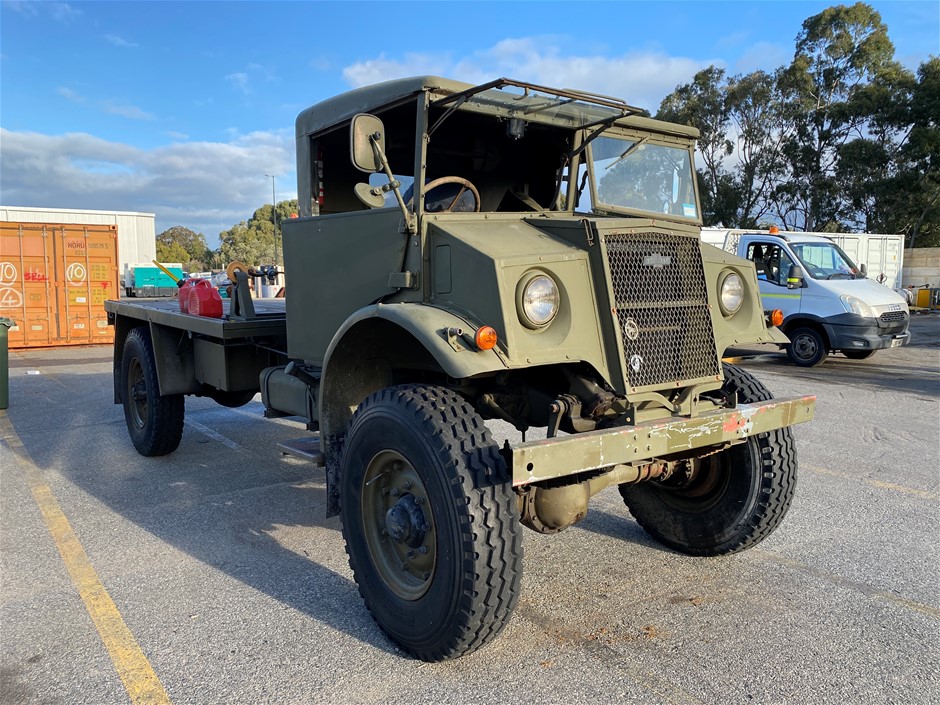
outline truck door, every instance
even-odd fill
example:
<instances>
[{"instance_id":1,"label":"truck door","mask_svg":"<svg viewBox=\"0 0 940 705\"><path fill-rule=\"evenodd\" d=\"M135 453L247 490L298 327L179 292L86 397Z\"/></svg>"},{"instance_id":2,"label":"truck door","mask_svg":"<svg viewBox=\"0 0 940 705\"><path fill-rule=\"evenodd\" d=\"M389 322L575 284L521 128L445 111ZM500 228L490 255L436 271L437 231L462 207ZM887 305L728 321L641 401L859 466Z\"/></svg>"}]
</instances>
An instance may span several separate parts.
<instances>
[{"instance_id":1,"label":"truck door","mask_svg":"<svg viewBox=\"0 0 940 705\"><path fill-rule=\"evenodd\" d=\"M747 243L745 257L754 262L758 278L763 310L782 309L785 319L800 311L801 299L801 289L787 289L787 278L790 268L795 262L788 252L776 242L755 240Z\"/></svg>"}]
</instances>

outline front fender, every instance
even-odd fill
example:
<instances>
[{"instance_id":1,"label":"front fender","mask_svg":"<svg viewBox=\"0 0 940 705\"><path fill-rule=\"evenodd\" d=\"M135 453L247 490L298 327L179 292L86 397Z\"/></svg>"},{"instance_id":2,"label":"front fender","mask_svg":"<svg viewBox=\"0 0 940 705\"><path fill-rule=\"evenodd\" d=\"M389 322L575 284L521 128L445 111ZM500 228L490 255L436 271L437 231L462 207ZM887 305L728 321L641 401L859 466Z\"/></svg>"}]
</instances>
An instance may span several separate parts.
<instances>
[{"instance_id":1,"label":"front fender","mask_svg":"<svg viewBox=\"0 0 940 705\"><path fill-rule=\"evenodd\" d=\"M360 309L347 319L334 336L327 349L321 374L319 400L319 415L322 449L325 455L327 480L327 516L338 514L338 494L342 446L349 420L357 407L367 396L394 383L396 368L419 369L436 368L452 379L461 379L506 369L507 365L496 350L478 351L471 340L476 326L448 311L423 304L374 304ZM461 329L464 333L456 334L455 329Z\"/></svg>"},{"instance_id":2,"label":"front fender","mask_svg":"<svg viewBox=\"0 0 940 705\"><path fill-rule=\"evenodd\" d=\"M507 364L496 349L482 351L475 348L473 338L476 327L473 323L446 310L423 304L402 303L398 304L377 304L359 309L343 324L334 336L326 352L324 360L324 378L328 373L334 353L351 329L371 319L378 319L392 323L411 334L433 357L444 373L455 379L467 378L486 373L507 369ZM464 333L460 336L449 336L448 331L460 328Z\"/></svg>"}]
</instances>

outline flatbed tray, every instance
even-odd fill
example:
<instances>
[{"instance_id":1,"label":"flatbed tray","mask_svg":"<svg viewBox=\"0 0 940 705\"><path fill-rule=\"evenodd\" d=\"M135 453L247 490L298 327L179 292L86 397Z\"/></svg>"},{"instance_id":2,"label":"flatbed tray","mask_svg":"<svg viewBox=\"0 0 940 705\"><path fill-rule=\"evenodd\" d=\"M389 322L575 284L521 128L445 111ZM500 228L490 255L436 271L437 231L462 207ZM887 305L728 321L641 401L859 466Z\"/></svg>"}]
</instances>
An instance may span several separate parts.
<instances>
[{"instance_id":1,"label":"flatbed tray","mask_svg":"<svg viewBox=\"0 0 940 705\"><path fill-rule=\"evenodd\" d=\"M224 340L232 340L256 336L286 335L286 299L253 299L256 317L249 320L229 318L231 301L223 298L223 317L216 319L180 313L178 299L157 299L111 300L105 301L104 306L109 315L109 322L113 323L114 315L125 316Z\"/></svg>"}]
</instances>

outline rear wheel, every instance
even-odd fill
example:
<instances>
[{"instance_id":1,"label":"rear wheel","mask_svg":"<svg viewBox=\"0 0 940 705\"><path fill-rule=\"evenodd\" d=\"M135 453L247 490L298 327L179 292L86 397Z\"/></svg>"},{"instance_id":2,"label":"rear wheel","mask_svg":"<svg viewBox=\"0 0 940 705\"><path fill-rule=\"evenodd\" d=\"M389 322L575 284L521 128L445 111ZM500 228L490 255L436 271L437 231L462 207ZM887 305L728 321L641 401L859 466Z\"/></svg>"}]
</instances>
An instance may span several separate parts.
<instances>
[{"instance_id":1,"label":"rear wheel","mask_svg":"<svg viewBox=\"0 0 940 705\"><path fill-rule=\"evenodd\" d=\"M707 556L732 553L751 547L770 535L782 521L791 503L795 489L797 465L795 448L790 429L785 428L749 437L747 441L693 462L693 472L661 482L651 481L640 484L620 486L620 492L631 514L648 533L666 546L690 555ZM765 386L750 374L732 365L724 365L725 377L724 391L737 394L739 401L745 403L768 400L773 397Z\"/></svg>"},{"instance_id":2,"label":"rear wheel","mask_svg":"<svg viewBox=\"0 0 940 705\"><path fill-rule=\"evenodd\" d=\"M121 385L125 418L130 437L139 454L150 457L165 455L175 450L179 445L182 434L184 418L184 395L160 395L153 348L149 330L144 327L137 327L129 331L125 340L121 368Z\"/></svg>"},{"instance_id":3,"label":"rear wheel","mask_svg":"<svg viewBox=\"0 0 940 705\"><path fill-rule=\"evenodd\" d=\"M843 350L842 352L847 358L855 360L862 360L870 358L877 351L873 350Z\"/></svg>"},{"instance_id":4,"label":"rear wheel","mask_svg":"<svg viewBox=\"0 0 940 705\"><path fill-rule=\"evenodd\" d=\"M342 455L341 517L350 565L362 596L378 625L401 648L421 660L438 661L469 653L492 640L507 623L519 595L522 551L518 509L506 466L480 417L456 394L443 388L407 385L383 390L364 400L351 420Z\"/></svg>"},{"instance_id":5,"label":"rear wheel","mask_svg":"<svg viewBox=\"0 0 940 705\"><path fill-rule=\"evenodd\" d=\"M827 347L822 335L814 328L805 327L796 329L787 334L791 341L786 350L791 361L798 366L809 367L817 366L825 362L828 355Z\"/></svg>"}]
</instances>

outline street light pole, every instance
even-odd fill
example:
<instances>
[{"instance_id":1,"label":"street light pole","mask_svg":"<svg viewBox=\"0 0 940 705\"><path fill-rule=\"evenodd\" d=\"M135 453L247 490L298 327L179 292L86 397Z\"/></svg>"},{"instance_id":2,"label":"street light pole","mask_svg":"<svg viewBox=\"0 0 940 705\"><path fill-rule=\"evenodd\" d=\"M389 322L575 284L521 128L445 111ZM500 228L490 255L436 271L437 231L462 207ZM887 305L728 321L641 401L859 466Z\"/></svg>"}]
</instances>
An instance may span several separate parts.
<instances>
[{"instance_id":1,"label":"street light pole","mask_svg":"<svg viewBox=\"0 0 940 705\"><path fill-rule=\"evenodd\" d=\"M266 177L272 179L272 218L274 229L275 261L275 265L279 264L278 233L277 224L276 205L275 184L276 182L275 175L265 174Z\"/></svg>"}]
</instances>

